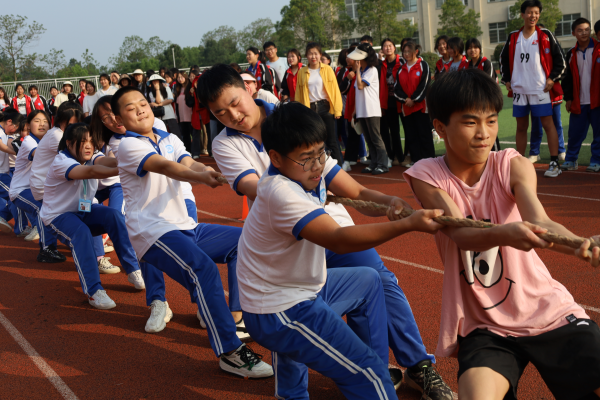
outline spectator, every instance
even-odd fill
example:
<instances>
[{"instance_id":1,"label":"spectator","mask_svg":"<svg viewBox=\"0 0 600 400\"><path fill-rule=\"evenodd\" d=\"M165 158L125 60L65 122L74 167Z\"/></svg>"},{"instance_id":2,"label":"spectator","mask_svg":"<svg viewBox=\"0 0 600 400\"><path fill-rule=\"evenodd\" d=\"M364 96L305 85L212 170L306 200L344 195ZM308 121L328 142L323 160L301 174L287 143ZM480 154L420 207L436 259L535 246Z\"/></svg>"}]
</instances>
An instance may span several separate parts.
<instances>
[{"instance_id":1,"label":"spectator","mask_svg":"<svg viewBox=\"0 0 600 400\"><path fill-rule=\"evenodd\" d=\"M77 100L76 99L75 95L72 93L73 89L73 85L70 81L66 81L65 83L64 81L62 88L62 92L57 95L56 98L54 106L58 109L63 102L71 101L70 96L73 100Z\"/></svg>"},{"instance_id":2,"label":"spectator","mask_svg":"<svg viewBox=\"0 0 600 400\"><path fill-rule=\"evenodd\" d=\"M174 102L172 91L164 85L165 81L159 74L153 74L148 81L150 85L148 91L148 100L152 108L163 107L164 111L164 115L160 118L165 124L169 130L169 132L175 134L179 139L183 139L181 134L179 128L173 107L170 105Z\"/></svg>"},{"instance_id":3,"label":"spectator","mask_svg":"<svg viewBox=\"0 0 600 400\"><path fill-rule=\"evenodd\" d=\"M330 66L331 67L332 62L331 57L328 53L324 52L321 56L321 61L322 63Z\"/></svg>"},{"instance_id":4,"label":"spectator","mask_svg":"<svg viewBox=\"0 0 600 400\"><path fill-rule=\"evenodd\" d=\"M116 91L118 89L116 89L110 85L110 77L106 74L101 74L99 79L100 87L97 92L98 96L98 97L102 97L106 95L113 95Z\"/></svg>"},{"instance_id":5,"label":"spectator","mask_svg":"<svg viewBox=\"0 0 600 400\"><path fill-rule=\"evenodd\" d=\"M450 38L446 35L441 35L436 39L435 44L435 48L439 55L440 55L440 59L437 61L434 75L434 79L438 78L440 74L448 71L453 60L450 56L447 50L447 42ZM401 46L402 50L404 48Z\"/></svg>"},{"instance_id":6,"label":"spectator","mask_svg":"<svg viewBox=\"0 0 600 400\"><path fill-rule=\"evenodd\" d=\"M266 90L274 93L275 81L275 74L274 70L261 62L260 57L260 53L258 49L254 47L249 47L246 52L246 58L249 64L247 71L251 72L256 78L257 82L257 88Z\"/></svg>"},{"instance_id":7,"label":"spectator","mask_svg":"<svg viewBox=\"0 0 600 400\"><path fill-rule=\"evenodd\" d=\"M277 48L272 41L267 41L263 46L264 51L267 58L266 64L274 70L280 83L283 81L285 73L289 67L288 63L286 58L282 58L278 57L277 52ZM280 84L278 90L281 88L281 84Z\"/></svg>"},{"instance_id":8,"label":"spectator","mask_svg":"<svg viewBox=\"0 0 600 400\"><path fill-rule=\"evenodd\" d=\"M44 111L48 114L49 114L49 110L48 105L46 100L43 96L39 95L38 89L36 85L31 85L30 84L29 89L30 96L36 110L40 110Z\"/></svg>"},{"instance_id":9,"label":"spectator","mask_svg":"<svg viewBox=\"0 0 600 400\"><path fill-rule=\"evenodd\" d=\"M165 67L161 67L159 70L159 75L164 78L165 76L166 69Z\"/></svg>"},{"instance_id":10,"label":"spectator","mask_svg":"<svg viewBox=\"0 0 600 400\"><path fill-rule=\"evenodd\" d=\"M56 98L59 93L58 89L54 86L53 85L50 89L50 93L51 97L49 101L48 102L48 106L50 113L50 115L52 119L53 120L55 115L57 111L57 107L55 106ZM52 122L52 126L53 125L53 121Z\"/></svg>"},{"instance_id":11,"label":"spectator","mask_svg":"<svg viewBox=\"0 0 600 400\"><path fill-rule=\"evenodd\" d=\"M392 39L385 38L381 45L384 56L379 80L380 90L380 103L382 111L381 124L381 136L386 148L388 160L388 166L397 165L404 161L404 155L400 135L400 118L399 113L401 106L397 101L394 95L394 87L396 84L396 78L400 69L405 62L396 52L396 47Z\"/></svg>"},{"instance_id":12,"label":"spectator","mask_svg":"<svg viewBox=\"0 0 600 400\"><path fill-rule=\"evenodd\" d=\"M10 107L10 100L4 88L0 87L0 112L4 110L5 108Z\"/></svg>"},{"instance_id":13,"label":"spectator","mask_svg":"<svg viewBox=\"0 0 600 400\"><path fill-rule=\"evenodd\" d=\"M80 79L79 82L80 93L77 98L77 100L81 106L83 106L83 102L87 92L86 91L86 79Z\"/></svg>"},{"instance_id":14,"label":"spectator","mask_svg":"<svg viewBox=\"0 0 600 400\"><path fill-rule=\"evenodd\" d=\"M196 95L196 87L198 78L201 75L198 69L192 69L190 72L188 88L186 88L186 102L188 106L192 106L192 126L193 130L192 137L192 157L195 159L199 159L200 155L208 155L209 153L208 148L211 148L212 142L210 131L210 125L211 121L210 117L211 113L204 107L200 103Z\"/></svg>"},{"instance_id":15,"label":"spectator","mask_svg":"<svg viewBox=\"0 0 600 400\"><path fill-rule=\"evenodd\" d=\"M360 40L360 43L366 43L372 46L373 46L374 40L372 36L368 35L363 35Z\"/></svg>"},{"instance_id":16,"label":"spectator","mask_svg":"<svg viewBox=\"0 0 600 400\"><path fill-rule=\"evenodd\" d=\"M96 92L96 88L95 84L91 81L86 83L87 96L85 97L83 107L84 117L87 117L92 114L92 112L99 97Z\"/></svg>"},{"instance_id":17,"label":"spectator","mask_svg":"<svg viewBox=\"0 0 600 400\"><path fill-rule=\"evenodd\" d=\"M192 149L192 127L191 122L192 112L192 108L186 104L186 95L185 91L189 84L188 76L184 71L179 73L178 81L174 87L173 97L176 99L175 103L175 110L180 130L186 150L191 153ZM165 76L169 75L166 71Z\"/></svg>"},{"instance_id":18,"label":"spectator","mask_svg":"<svg viewBox=\"0 0 600 400\"><path fill-rule=\"evenodd\" d=\"M242 70L240 66L236 63L231 63L230 66L239 73L242 73Z\"/></svg>"},{"instance_id":19,"label":"spectator","mask_svg":"<svg viewBox=\"0 0 600 400\"><path fill-rule=\"evenodd\" d=\"M322 53L321 46L317 43L312 42L307 45L305 55L308 60L308 65L303 66L298 73L295 101L299 102L308 107L319 114L326 126L328 136L325 144L332 152L332 156L337 162L341 166L343 162L341 152L335 131L335 119L340 118L342 113L343 105L340 92L333 70L320 62Z\"/></svg>"},{"instance_id":20,"label":"spectator","mask_svg":"<svg viewBox=\"0 0 600 400\"><path fill-rule=\"evenodd\" d=\"M256 79L251 72L246 71L241 74L242 78L244 81L247 90L254 99L259 99L272 104L279 104L279 99L273 94L263 89L257 89Z\"/></svg>"},{"instance_id":21,"label":"spectator","mask_svg":"<svg viewBox=\"0 0 600 400\"><path fill-rule=\"evenodd\" d=\"M29 113L35 109L34 105L31 98L25 94L24 86L19 83L15 85L15 90L17 94L12 101L12 107L17 110L18 110L20 114L26 117Z\"/></svg>"},{"instance_id":22,"label":"spectator","mask_svg":"<svg viewBox=\"0 0 600 400\"><path fill-rule=\"evenodd\" d=\"M163 78L165 79L165 82L168 87L172 90L173 90L174 86L176 83L173 78L173 76L171 72L170 71L166 71Z\"/></svg>"},{"instance_id":23,"label":"spectator","mask_svg":"<svg viewBox=\"0 0 600 400\"><path fill-rule=\"evenodd\" d=\"M133 86L135 86L141 91L144 96L147 96L148 90L147 81L147 77L146 77L141 69L137 69L132 73L134 82L132 82Z\"/></svg>"},{"instance_id":24,"label":"spectator","mask_svg":"<svg viewBox=\"0 0 600 400\"><path fill-rule=\"evenodd\" d=\"M172 68L169 70L171 73L171 77L172 75L173 82L177 82L177 81L179 74L179 70L176 68Z\"/></svg>"},{"instance_id":25,"label":"spectator","mask_svg":"<svg viewBox=\"0 0 600 400\"><path fill-rule=\"evenodd\" d=\"M131 84L131 79L129 75L127 74L122 74L119 81L119 86L122 87L130 86Z\"/></svg>"},{"instance_id":26,"label":"spectator","mask_svg":"<svg viewBox=\"0 0 600 400\"><path fill-rule=\"evenodd\" d=\"M116 90L117 90L121 87L119 85L120 77L119 73L116 71L112 71L110 75L111 86Z\"/></svg>"},{"instance_id":27,"label":"spectator","mask_svg":"<svg viewBox=\"0 0 600 400\"><path fill-rule=\"evenodd\" d=\"M302 69L301 57L302 59L300 52L295 48L288 51L287 56L288 63L290 67L285 73L282 82L282 100L288 99L294 102L295 98L297 80L297 74L301 67Z\"/></svg>"},{"instance_id":28,"label":"spectator","mask_svg":"<svg viewBox=\"0 0 600 400\"><path fill-rule=\"evenodd\" d=\"M351 45L349 49L343 49L338 57L338 63L344 67L339 72L338 77L344 72L339 85L344 107L343 113L345 129L347 136L345 145L344 162L342 165L342 169L348 172L351 171L351 165L356 165L359 157L360 139L361 135L356 132L355 127L355 75L354 69L355 61L346 55L353 52L356 47Z\"/></svg>"},{"instance_id":29,"label":"spectator","mask_svg":"<svg viewBox=\"0 0 600 400\"><path fill-rule=\"evenodd\" d=\"M450 64L448 71L450 72L465 69L468 67L468 62L466 56L463 55L464 49L464 43L462 39L458 37L451 37L447 42L447 52L452 61Z\"/></svg>"}]
</instances>

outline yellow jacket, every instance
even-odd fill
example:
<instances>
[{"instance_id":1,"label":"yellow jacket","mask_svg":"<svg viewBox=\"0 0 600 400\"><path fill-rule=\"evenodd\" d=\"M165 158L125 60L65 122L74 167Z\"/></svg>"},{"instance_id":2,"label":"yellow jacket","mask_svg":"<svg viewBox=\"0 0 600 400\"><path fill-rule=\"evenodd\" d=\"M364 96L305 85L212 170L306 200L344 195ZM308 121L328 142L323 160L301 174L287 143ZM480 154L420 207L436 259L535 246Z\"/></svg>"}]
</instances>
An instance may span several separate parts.
<instances>
[{"instance_id":1,"label":"yellow jacket","mask_svg":"<svg viewBox=\"0 0 600 400\"><path fill-rule=\"evenodd\" d=\"M330 113L337 117L341 117L343 106L341 94L339 88L333 69L326 64L320 63L320 75L324 84L324 89L328 97L330 105ZM310 107L308 84L310 72L307 64L300 69L298 73L295 101L299 102L308 107Z\"/></svg>"}]
</instances>

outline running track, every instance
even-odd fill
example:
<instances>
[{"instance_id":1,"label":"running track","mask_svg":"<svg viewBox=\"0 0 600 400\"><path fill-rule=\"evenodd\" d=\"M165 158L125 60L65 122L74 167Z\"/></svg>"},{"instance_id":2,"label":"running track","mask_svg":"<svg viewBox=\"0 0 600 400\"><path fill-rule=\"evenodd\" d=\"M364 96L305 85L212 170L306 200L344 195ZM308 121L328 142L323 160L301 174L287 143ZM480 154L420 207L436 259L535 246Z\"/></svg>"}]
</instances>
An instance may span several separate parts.
<instances>
[{"instance_id":1,"label":"running track","mask_svg":"<svg viewBox=\"0 0 600 400\"><path fill-rule=\"evenodd\" d=\"M220 370L210 347L206 331L200 329L187 292L167 278L167 298L175 316L162 333L146 334L143 327L149 315L143 292L138 292L128 283L124 274L102 275L103 286L118 305L114 310L102 311L90 307L81 289L70 252L62 244L59 249L69 258L66 263L46 265L35 262L38 246L8 235L0 235L0 399L156 399L160 398L201 399L273 399L273 379L250 381L230 376ZM395 273L410 302L428 351L434 353L439 329L443 268L432 237L424 234L411 233L380 246L378 250L389 269ZM545 166L537 165L540 197L550 216L579 235L590 236L599 232L600 174L572 172L552 180L542 178ZM574 258L545 250L538 252L555 278L565 285L594 321L600 322L600 272ZM241 199L228 187L213 189L198 185L194 186L200 222L243 226L236 220L242 216ZM417 205L401 175L404 168L394 167L391 173L377 177L360 175L361 165L353 167L352 174L362 185L405 198L413 207ZM553 399L535 369L529 365L519 386L519 399ZM311 372L309 390L312 399L343 399L332 381ZM456 393L456 359L437 359L438 370ZM399 399L419 399L419 394L403 386L398 392ZM350 210L357 225L377 221ZM271 362L270 353L256 344L251 344L267 362ZM226 288L226 266L220 265L221 274ZM207 164L214 165L214 159L202 158ZM111 253L112 261L117 262L115 253Z\"/></svg>"}]
</instances>

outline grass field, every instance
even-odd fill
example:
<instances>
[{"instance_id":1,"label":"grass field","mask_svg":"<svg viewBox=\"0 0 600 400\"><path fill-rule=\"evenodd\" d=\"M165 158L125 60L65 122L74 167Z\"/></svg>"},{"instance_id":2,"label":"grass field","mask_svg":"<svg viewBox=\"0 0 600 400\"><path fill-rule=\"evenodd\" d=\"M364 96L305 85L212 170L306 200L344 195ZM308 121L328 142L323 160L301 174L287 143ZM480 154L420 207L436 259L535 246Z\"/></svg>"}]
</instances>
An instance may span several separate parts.
<instances>
[{"instance_id":1,"label":"grass field","mask_svg":"<svg viewBox=\"0 0 600 400\"><path fill-rule=\"evenodd\" d=\"M504 94L504 106L499 118L499 133L500 141L511 142L514 144L501 144L502 149L510 147L516 148L515 140L516 124L516 120L512 115L512 98L508 98L506 89L502 86L502 90ZM561 107L561 112L563 131L565 143L568 142L569 118L569 113L565 110L564 101ZM589 165L589 161L591 156L591 147L583 145L580 151L579 158L579 165ZM542 159L541 162L547 164L550 160L550 156L547 145L542 144L540 154ZM445 147L443 141L436 145L436 155L443 155L445 152ZM584 143L591 143L592 139L592 131L590 126L588 134ZM544 143L547 141L545 133L542 142ZM404 137L403 129L401 129L401 136ZM529 155L529 145L526 154Z\"/></svg>"}]
</instances>

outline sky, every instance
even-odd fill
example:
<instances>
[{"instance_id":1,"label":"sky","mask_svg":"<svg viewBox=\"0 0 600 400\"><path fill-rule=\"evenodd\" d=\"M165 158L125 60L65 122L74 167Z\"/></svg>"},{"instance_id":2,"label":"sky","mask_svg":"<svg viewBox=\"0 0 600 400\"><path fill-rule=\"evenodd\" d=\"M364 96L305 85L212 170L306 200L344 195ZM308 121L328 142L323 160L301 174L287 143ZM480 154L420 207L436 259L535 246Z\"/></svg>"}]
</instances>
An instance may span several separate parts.
<instances>
[{"instance_id":1,"label":"sky","mask_svg":"<svg viewBox=\"0 0 600 400\"><path fill-rule=\"evenodd\" d=\"M25 53L46 54L52 48L64 51L67 63L70 58L80 59L86 48L92 53L100 65L108 65L108 58L116 54L126 36L138 35L146 40L153 36L158 36L163 40L178 44L182 47L199 45L203 34L222 25L228 25L240 30L254 20L261 18L270 18L274 22L280 20L280 9L289 2L283 0L261 0L257 2L250 2L243 0L189 0L169 1L145 0L141 1L117 0L90 1L86 0L61 0L52 2L37 0L25 1L4 1L2 7L2 14L27 16L28 22L35 21L43 24L46 29L40 40L29 47ZM172 9L166 10L164 5L172 5ZM111 16L104 16L110 11Z\"/></svg>"}]
</instances>

